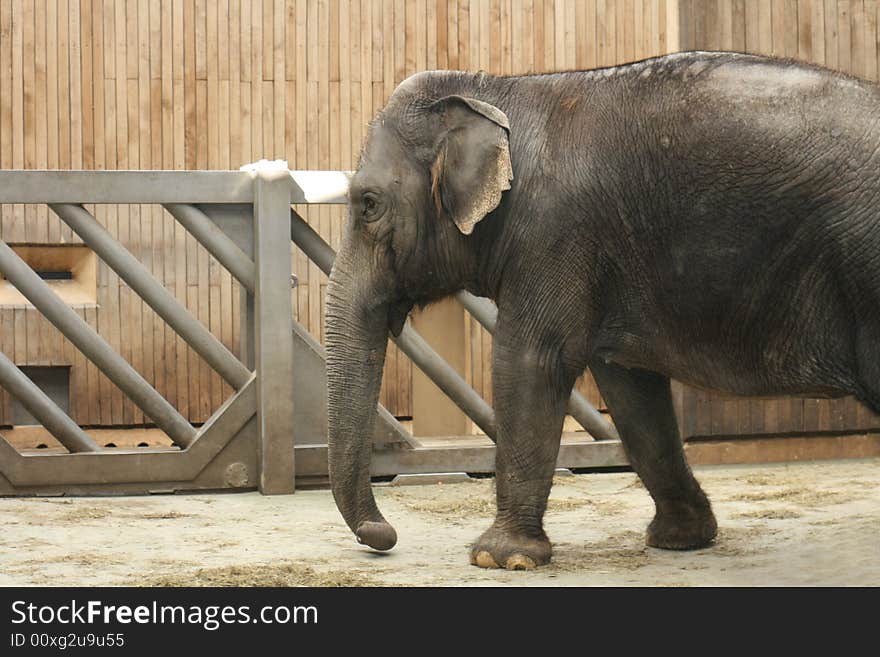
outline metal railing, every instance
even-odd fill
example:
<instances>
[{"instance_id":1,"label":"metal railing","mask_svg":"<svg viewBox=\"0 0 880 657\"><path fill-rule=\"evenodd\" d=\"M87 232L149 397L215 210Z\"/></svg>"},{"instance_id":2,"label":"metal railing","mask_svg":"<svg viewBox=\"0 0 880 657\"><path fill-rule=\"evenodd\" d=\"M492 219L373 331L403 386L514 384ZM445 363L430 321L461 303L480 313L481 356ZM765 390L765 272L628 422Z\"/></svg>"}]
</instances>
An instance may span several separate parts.
<instances>
[{"instance_id":1,"label":"metal railing","mask_svg":"<svg viewBox=\"0 0 880 657\"><path fill-rule=\"evenodd\" d=\"M67 454L21 454L6 441L0 441L0 493L6 480L13 492L60 490L115 491L255 486L265 493L291 492L294 488L293 405L277 403L289 394L293 378L292 315L290 293L289 207L297 198L288 170L269 166L251 172L241 171L0 171L0 203L45 204L62 220L235 391L202 427L196 428L45 283L5 242L0 242L0 273L93 364L170 437L176 449L118 450L101 448L7 358L0 359L0 382L71 453ZM172 295L150 272L86 210L83 204L142 204L162 204L242 285L252 299L253 329L248 336L255 362L243 363ZM193 206L200 204L241 204L250 210L239 220L254 246L250 255Z\"/></svg>"},{"instance_id":2,"label":"metal railing","mask_svg":"<svg viewBox=\"0 0 880 657\"><path fill-rule=\"evenodd\" d=\"M66 454L22 453L0 438L0 494L76 492L154 492L158 490L257 487L264 493L293 492L295 471L311 476L326 472L326 405L322 347L293 321L289 281L291 277L290 239L324 272L329 274L336 253L291 206L306 203L346 203L347 179L345 172L292 172L275 164L244 171L0 171L0 203L46 204L235 391L202 427L196 428L39 277L5 242L0 241L0 273L173 441L175 449L103 449L8 358L0 353L0 383L70 452ZM214 335L84 208L84 204L160 204L242 285L241 361ZM495 413L481 397L408 323L395 341L398 347L494 441ZM376 441L404 448L378 468L421 470L437 465L436 455L423 450L389 413L380 407ZM574 392L568 410L597 440L617 439L615 431L582 396ZM488 331L493 332L497 312L491 302L461 291L457 298ZM486 452L480 452L480 470L485 468ZM297 467L298 453L304 458L304 467Z\"/></svg>"}]
</instances>

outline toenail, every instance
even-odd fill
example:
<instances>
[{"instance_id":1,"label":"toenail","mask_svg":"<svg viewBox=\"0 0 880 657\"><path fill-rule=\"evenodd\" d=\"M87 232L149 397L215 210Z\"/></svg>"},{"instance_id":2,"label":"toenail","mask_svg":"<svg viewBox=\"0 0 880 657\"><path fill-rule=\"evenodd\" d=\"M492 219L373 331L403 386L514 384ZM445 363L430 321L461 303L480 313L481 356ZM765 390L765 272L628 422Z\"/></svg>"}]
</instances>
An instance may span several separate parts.
<instances>
[{"instance_id":1,"label":"toenail","mask_svg":"<svg viewBox=\"0 0 880 657\"><path fill-rule=\"evenodd\" d=\"M478 566L484 568L497 568L499 567L497 563L492 556L488 551L481 551L476 554L474 559L474 563Z\"/></svg>"},{"instance_id":2,"label":"toenail","mask_svg":"<svg viewBox=\"0 0 880 657\"><path fill-rule=\"evenodd\" d=\"M507 559L505 566L507 570L532 570L536 568L536 564L534 560L527 556L519 554L514 554Z\"/></svg>"}]
</instances>

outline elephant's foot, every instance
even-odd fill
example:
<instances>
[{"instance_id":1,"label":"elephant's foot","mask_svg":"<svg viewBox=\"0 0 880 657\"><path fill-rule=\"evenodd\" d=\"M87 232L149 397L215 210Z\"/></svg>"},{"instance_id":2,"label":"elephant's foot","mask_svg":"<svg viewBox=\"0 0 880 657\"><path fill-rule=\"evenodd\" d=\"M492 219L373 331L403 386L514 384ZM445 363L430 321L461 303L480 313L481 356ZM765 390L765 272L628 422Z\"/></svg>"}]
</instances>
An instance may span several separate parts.
<instances>
[{"instance_id":1,"label":"elephant's foot","mask_svg":"<svg viewBox=\"0 0 880 657\"><path fill-rule=\"evenodd\" d=\"M509 570L531 570L539 566L549 563L551 555L551 544L543 532L540 537L527 536L523 534L501 529L493 525L475 543L471 549L470 562L474 565L484 568L505 568Z\"/></svg>"},{"instance_id":2,"label":"elephant's foot","mask_svg":"<svg viewBox=\"0 0 880 657\"><path fill-rule=\"evenodd\" d=\"M708 501L704 498L693 504L680 503L658 504L655 516L647 529L646 542L647 546L672 550L688 550L701 548L711 544L717 534L717 523Z\"/></svg>"}]
</instances>

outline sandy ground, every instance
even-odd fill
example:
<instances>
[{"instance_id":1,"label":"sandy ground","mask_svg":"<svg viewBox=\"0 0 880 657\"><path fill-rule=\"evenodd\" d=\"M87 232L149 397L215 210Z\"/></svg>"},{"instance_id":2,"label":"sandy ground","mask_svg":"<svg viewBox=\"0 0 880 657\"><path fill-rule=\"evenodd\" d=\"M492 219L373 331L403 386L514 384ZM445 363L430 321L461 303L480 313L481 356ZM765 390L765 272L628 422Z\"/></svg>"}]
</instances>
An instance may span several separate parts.
<instances>
[{"instance_id":1,"label":"sandy ground","mask_svg":"<svg viewBox=\"0 0 880 657\"><path fill-rule=\"evenodd\" d=\"M545 525L555 548L552 565L530 572L487 571L467 564L467 545L489 525L494 510L493 481L398 487L376 486L378 503L401 537L395 550L383 556L358 546L336 512L329 490L301 491L292 496L264 497L256 493L112 498L0 499L0 585L209 585L352 586L387 585L468 586L518 585L527 586L745 586L810 585L879 586L880 574L880 459L753 466L703 466L695 472L712 500L721 529L713 547L691 552L670 552L644 547L643 532L654 511L649 496L632 473L603 473L556 477Z\"/></svg>"}]
</instances>

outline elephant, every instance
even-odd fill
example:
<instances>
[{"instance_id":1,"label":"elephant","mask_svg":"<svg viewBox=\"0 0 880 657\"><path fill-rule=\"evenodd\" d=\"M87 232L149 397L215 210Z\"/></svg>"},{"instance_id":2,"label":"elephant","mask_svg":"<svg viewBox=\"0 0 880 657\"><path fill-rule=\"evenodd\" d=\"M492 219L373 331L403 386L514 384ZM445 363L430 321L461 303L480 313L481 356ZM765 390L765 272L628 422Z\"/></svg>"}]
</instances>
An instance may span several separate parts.
<instances>
[{"instance_id":1,"label":"elephant","mask_svg":"<svg viewBox=\"0 0 880 657\"><path fill-rule=\"evenodd\" d=\"M687 462L670 394L670 378L697 387L750 396L854 396L878 413L880 404L880 85L805 63L730 52L684 52L605 69L508 76L456 71L420 72L403 81L371 123L349 191L349 215L327 289L325 328L328 380L328 456L331 487L337 507L360 543L380 551L394 547L398 535L377 508L370 481L371 438L389 332L398 336L409 312L463 289L494 300L498 308L492 366L497 431L496 518L469 550L472 565L528 570L548 563L553 549L542 525L556 464L567 400L577 379L589 368L609 409L630 464L654 502L654 516L646 530L646 545L676 551L710 546L718 531L712 507Z\"/></svg>"}]
</instances>

